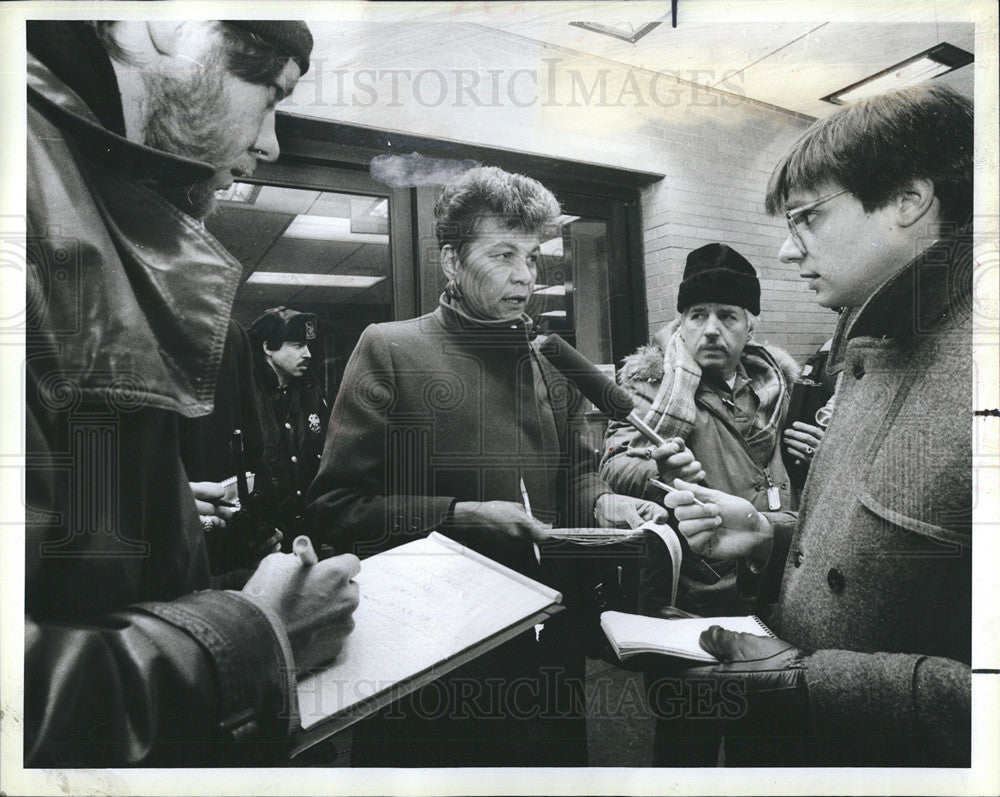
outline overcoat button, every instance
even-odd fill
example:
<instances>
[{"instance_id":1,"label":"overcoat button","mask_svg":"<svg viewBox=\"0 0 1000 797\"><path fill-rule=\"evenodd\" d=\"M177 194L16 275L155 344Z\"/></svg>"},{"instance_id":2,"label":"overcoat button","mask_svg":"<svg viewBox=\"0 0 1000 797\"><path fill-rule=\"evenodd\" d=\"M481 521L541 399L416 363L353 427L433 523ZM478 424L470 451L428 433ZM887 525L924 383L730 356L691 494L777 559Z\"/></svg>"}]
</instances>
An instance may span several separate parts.
<instances>
[{"instance_id":1,"label":"overcoat button","mask_svg":"<svg viewBox=\"0 0 1000 797\"><path fill-rule=\"evenodd\" d=\"M852 371L854 378L860 380L865 374L865 370L863 361L857 361L853 364Z\"/></svg>"},{"instance_id":2,"label":"overcoat button","mask_svg":"<svg viewBox=\"0 0 1000 797\"><path fill-rule=\"evenodd\" d=\"M828 585L832 591L839 594L844 590L845 584L845 579L843 574L836 568L831 568L828 573L827 576Z\"/></svg>"},{"instance_id":3,"label":"overcoat button","mask_svg":"<svg viewBox=\"0 0 1000 797\"><path fill-rule=\"evenodd\" d=\"M803 560L803 554L801 550L796 550L793 554L793 564L795 568L801 567Z\"/></svg>"}]
</instances>

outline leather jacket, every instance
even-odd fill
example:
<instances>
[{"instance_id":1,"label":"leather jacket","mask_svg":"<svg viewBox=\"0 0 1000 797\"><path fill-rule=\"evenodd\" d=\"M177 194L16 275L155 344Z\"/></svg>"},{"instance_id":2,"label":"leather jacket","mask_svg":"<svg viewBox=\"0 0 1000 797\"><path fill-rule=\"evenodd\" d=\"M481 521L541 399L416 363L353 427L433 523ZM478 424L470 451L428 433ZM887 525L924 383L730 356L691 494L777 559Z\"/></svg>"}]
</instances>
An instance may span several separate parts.
<instances>
[{"instance_id":1,"label":"leather jacket","mask_svg":"<svg viewBox=\"0 0 1000 797\"><path fill-rule=\"evenodd\" d=\"M177 414L193 418L209 411L240 266L200 224L161 195L163 184L183 185L208 176L211 167L134 144L105 128L80 97L29 51L27 55L27 245L25 603L24 765L30 766L196 765L234 761L233 753L274 751L296 723L290 649L283 629L237 592L211 590L202 530L178 451Z\"/></svg>"}]
</instances>

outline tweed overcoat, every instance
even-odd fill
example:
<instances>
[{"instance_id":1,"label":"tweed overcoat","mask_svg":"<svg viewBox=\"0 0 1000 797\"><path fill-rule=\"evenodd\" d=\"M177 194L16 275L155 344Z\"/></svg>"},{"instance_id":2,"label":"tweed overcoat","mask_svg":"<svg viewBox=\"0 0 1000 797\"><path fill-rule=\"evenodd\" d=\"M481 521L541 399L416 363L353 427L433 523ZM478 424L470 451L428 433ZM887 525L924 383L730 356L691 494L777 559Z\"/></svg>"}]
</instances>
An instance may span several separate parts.
<instances>
[{"instance_id":1,"label":"tweed overcoat","mask_svg":"<svg viewBox=\"0 0 1000 797\"><path fill-rule=\"evenodd\" d=\"M780 583L779 600L769 621L778 636L813 653L807 658L813 763L847 765L967 765L970 749L971 564L972 250L967 232L941 240L885 284L864 305L849 330L845 364L835 412L807 479L797 524L776 522L772 556L760 579L760 597L769 600ZM754 580L743 570L742 584Z\"/></svg>"}]
</instances>

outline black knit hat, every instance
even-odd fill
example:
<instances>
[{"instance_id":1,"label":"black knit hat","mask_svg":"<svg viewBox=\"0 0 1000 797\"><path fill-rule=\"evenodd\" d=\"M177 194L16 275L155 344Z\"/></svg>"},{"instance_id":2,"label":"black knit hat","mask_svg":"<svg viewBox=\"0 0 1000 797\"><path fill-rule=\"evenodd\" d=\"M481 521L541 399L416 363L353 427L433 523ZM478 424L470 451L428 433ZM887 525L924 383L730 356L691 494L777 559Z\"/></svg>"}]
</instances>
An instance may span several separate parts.
<instances>
[{"instance_id":1,"label":"black knit hat","mask_svg":"<svg viewBox=\"0 0 1000 797\"><path fill-rule=\"evenodd\" d=\"M295 311L282 306L267 310L251 324L250 330L258 343L264 342L271 351L276 350L286 341L303 343L316 339L316 326L317 318L315 314Z\"/></svg>"},{"instance_id":2,"label":"black knit hat","mask_svg":"<svg viewBox=\"0 0 1000 797\"><path fill-rule=\"evenodd\" d=\"M677 312L682 312L692 305L701 302L712 302L743 307L755 315L760 314L760 285L754 268L744 257L725 244L712 243L694 250L688 254L682 282L679 287L677 301Z\"/></svg>"},{"instance_id":3,"label":"black knit hat","mask_svg":"<svg viewBox=\"0 0 1000 797\"><path fill-rule=\"evenodd\" d=\"M313 37L307 25L301 20L224 20L225 24L242 28L255 34L286 53L299 65L302 76L308 71L310 55L313 47Z\"/></svg>"}]
</instances>

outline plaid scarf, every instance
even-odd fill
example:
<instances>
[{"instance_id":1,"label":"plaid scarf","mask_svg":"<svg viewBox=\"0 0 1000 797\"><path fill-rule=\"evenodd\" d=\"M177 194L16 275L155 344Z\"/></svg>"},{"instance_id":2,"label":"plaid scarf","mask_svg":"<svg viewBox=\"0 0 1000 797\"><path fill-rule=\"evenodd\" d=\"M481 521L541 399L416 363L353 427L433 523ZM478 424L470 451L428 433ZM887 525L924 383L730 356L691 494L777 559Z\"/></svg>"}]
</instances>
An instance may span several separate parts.
<instances>
[{"instance_id":1,"label":"plaid scarf","mask_svg":"<svg viewBox=\"0 0 1000 797\"><path fill-rule=\"evenodd\" d=\"M679 330L675 330L668 340L664 350L663 375L659 388L644 418L645 422L665 438L680 437L686 440L697 419L695 397L703 372L682 341ZM762 431L765 437L771 438L777 433L782 409L785 403L787 388L777 363L764 347L749 342L744 350L741 360L752 388L760 401L760 411L766 419ZM755 439L754 443L763 443L763 448L767 448L767 441Z\"/></svg>"},{"instance_id":2,"label":"plaid scarf","mask_svg":"<svg viewBox=\"0 0 1000 797\"><path fill-rule=\"evenodd\" d=\"M686 439L698 418L694 398L702 376L701 368L686 348L678 329L670 337L664 350L664 372L658 392L643 420L665 438L678 437Z\"/></svg>"}]
</instances>

